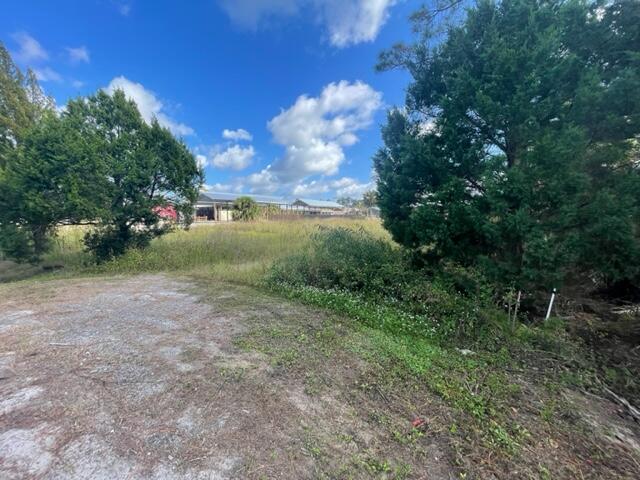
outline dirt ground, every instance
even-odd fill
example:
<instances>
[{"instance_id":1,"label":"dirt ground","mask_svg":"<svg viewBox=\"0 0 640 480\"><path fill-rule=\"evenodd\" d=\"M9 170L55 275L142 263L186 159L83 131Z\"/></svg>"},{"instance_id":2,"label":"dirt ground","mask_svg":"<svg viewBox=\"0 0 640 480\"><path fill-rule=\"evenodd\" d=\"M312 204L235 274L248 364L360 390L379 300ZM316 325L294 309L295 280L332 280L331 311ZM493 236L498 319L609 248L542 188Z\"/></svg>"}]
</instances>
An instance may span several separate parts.
<instances>
[{"instance_id":1,"label":"dirt ground","mask_svg":"<svg viewBox=\"0 0 640 480\"><path fill-rule=\"evenodd\" d=\"M391 467L371 457L368 465L351 463L356 451L366 450L380 434L359 419L358 407L329 394L316 395L308 389L308 378L285 382L278 373L282 363L234 346L233 342L252 321L268 325L271 317L310 315L305 308L274 301L237 286L222 285L205 303L190 283L157 275L126 278L63 280L26 284L18 290L0 290L4 298L0 298L0 479L139 479L318 478L345 459L356 476L390 471ZM429 479L453 479L448 463L434 444L431 460L424 464ZM332 451L326 454L325 445L332 444Z\"/></svg>"},{"instance_id":2,"label":"dirt ground","mask_svg":"<svg viewBox=\"0 0 640 480\"><path fill-rule=\"evenodd\" d=\"M251 479L362 478L439 480L464 479L636 478L634 471L640 472L640 428L622 417L618 407L605 400L576 393L564 394L572 428L556 428L555 422L542 422L533 404L540 391L528 384L522 407L513 410L532 430L519 456L498 458L467 429L454 433L451 425L464 425L465 418L411 379L388 373L387 366L369 358L368 341L347 319L240 286L159 275L47 280L0 285L0 479ZM420 429L414 428L416 418L422 422Z\"/></svg>"}]
</instances>

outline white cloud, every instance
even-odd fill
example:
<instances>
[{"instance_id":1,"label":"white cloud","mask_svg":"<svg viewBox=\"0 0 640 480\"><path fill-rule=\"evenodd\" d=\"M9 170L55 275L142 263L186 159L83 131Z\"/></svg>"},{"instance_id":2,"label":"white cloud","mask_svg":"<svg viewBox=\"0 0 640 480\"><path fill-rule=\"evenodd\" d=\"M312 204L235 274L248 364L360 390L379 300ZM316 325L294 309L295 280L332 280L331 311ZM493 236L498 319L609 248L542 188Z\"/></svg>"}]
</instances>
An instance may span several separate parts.
<instances>
[{"instance_id":1,"label":"white cloud","mask_svg":"<svg viewBox=\"0 0 640 480\"><path fill-rule=\"evenodd\" d=\"M244 28L254 29L275 18L291 17L302 11L310 11L328 32L329 42L338 47L344 47L355 44L374 40L388 17L390 7L394 5L397 0L219 0L220 5L234 23Z\"/></svg>"},{"instance_id":2,"label":"white cloud","mask_svg":"<svg viewBox=\"0 0 640 480\"><path fill-rule=\"evenodd\" d=\"M229 184L216 183L214 184L206 184L201 187L201 190L206 191L222 192L226 192L237 191L237 187L233 185Z\"/></svg>"},{"instance_id":3,"label":"white cloud","mask_svg":"<svg viewBox=\"0 0 640 480\"><path fill-rule=\"evenodd\" d=\"M214 167L225 169L226 168L236 170L242 170L248 166L255 155L255 151L253 146L243 147L239 145L234 145L221 152L214 155L211 162Z\"/></svg>"},{"instance_id":4,"label":"white cloud","mask_svg":"<svg viewBox=\"0 0 640 480\"><path fill-rule=\"evenodd\" d=\"M345 197L360 199L365 192L374 188L374 182L369 182L361 183L357 180L349 177L343 177L339 179L330 181L324 180L314 180L307 183L300 183L294 186L292 191L293 195L302 197L309 196L314 196L334 192L336 198Z\"/></svg>"},{"instance_id":5,"label":"white cloud","mask_svg":"<svg viewBox=\"0 0 640 480\"><path fill-rule=\"evenodd\" d=\"M72 82L71 83L74 88L78 89L82 88L85 84L86 83L80 80L72 80Z\"/></svg>"},{"instance_id":6,"label":"white cloud","mask_svg":"<svg viewBox=\"0 0 640 480\"><path fill-rule=\"evenodd\" d=\"M300 96L292 107L283 111L268 123L268 128L272 132L274 140L285 147L285 156L274 163L272 170L282 181L296 181L313 174L335 175L345 159L343 148L357 142L356 132L369 126L375 113L382 105L382 95L363 82L350 83L346 81L326 85L319 97Z\"/></svg>"},{"instance_id":7,"label":"white cloud","mask_svg":"<svg viewBox=\"0 0 640 480\"><path fill-rule=\"evenodd\" d=\"M62 76L54 70L49 67L44 67L42 68L34 68L33 71L38 81L43 82L47 82L51 81L56 82L62 82Z\"/></svg>"},{"instance_id":8,"label":"white cloud","mask_svg":"<svg viewBox=\"0 0 640 480\"><path fill-rule=\"evenodd\" d=\"M338 47L343 47L364 42L371 42L377 37L378 33L388 18L390 8L395 4L397 0L316 0L323 22L328 30L331 44Z\"/></svg>"},{"instance_id":9,"label":"white cloud","mask_svg":"<svg viewBox=\"0 0 640 480\"><path fill-rule=\"evenodd\" d=\"M418 131L419 135L427 135L435 131L436 127L436 123L434 119L432 118L428 118L418 124Z\"/></svg>"},{"instance_id":10,"label":"white cloud","mask_svg":"<svg viewBox=\"0 0 640 480\"><path fill-rule=\"evenodd\" d=\"M195 156L197 164L200 168L205 168L208 163L207 158L205 155L200 154L196 154Z\"/></svg>"},{"instance_id":11,"label":"white cloud","mask_svg":"<svg viewBox=\"0 0 640 480\"><path fill-rule=\"evenodd\" d=\"M274 193L279 190L282 186L278 178L272 173L270 164L267 167L256 173L251 174L246 177L237 180L240 187L245 186L248 188L251 193L260 193L269 194Z\"/></svg>"},{"instance_id":12,"label":"white cloud","mask_svg":"<svg viewBox=\"0 0 640 480\"><path fill-rule=\"evenodd\" d=\"M294 196L306 197L321 194L327 193L329 191L329 187L325 182L315 180L308 183L302 183L297 185L293 188L292 192Z\"/></svg>"},{"instance_id":13,"label":"white cloud","mask_svg":"<svg viewBox=\"0 0 640 480\"><path fill-rule=\"evenodd\" d=\"M14 57L19 61L24 63L47 60L49 56L47 52L36 39L25 32L16 32L10 36L19 44L19 50L14 53Z\"/></svg>"},{"instance_id":14,"label":"white cloud","mask_svg":"<svg viewBox=\"0 0 640 480\"><path fill-rule=\"evenodd\" d=\"M135 102L144 120L148 123L155 117L161 125L169 129L173 134L185 136L194 134L194 130L186 124L180 123L171 118L164 110L164 105L156 96L154 92L146 89L142 84L131 81L123 76L113 78L105 90L108 94L112 94L115 90L119 89L123 91L127 97Z\"/></svg>"},{"instance_id":15,"label":"white cloud","mask_svg":"<svg viewBox=\"0 0 640 480\"><path fill-rule=\"evenodd\" d=\"M337 197L349 197L358 199L362 198L363 194L368 191L373 189L376 185L372 182L360 183L355 179L347 177L343 177L343 178L333 182L331 187L335 189Z\"/></svg>"},{"instance_id":16,"label":"white cloud","mask_svg":"<svg viewBox=\"0 0 640 480\"><path fill-rule=\"evenodd\" d=\"M75 47L76 48L68 47L66 49L69 59L73 63L78 63L82 62L86 63L90 63L90 55L88 50L85 46Z\"/></svg>"},{"instance_id":17,"label":"white cloud","mask_svg":"<svg viewBox=\"0 0 640 480\"><path fill-rule=\"evenodd\" d=\"M241 140L252 141L253 137L247 130L240 128L241 129L234 130L224 129L222 134L223 138L230 140L240 141Z\"/></svg>"}]
</instances>

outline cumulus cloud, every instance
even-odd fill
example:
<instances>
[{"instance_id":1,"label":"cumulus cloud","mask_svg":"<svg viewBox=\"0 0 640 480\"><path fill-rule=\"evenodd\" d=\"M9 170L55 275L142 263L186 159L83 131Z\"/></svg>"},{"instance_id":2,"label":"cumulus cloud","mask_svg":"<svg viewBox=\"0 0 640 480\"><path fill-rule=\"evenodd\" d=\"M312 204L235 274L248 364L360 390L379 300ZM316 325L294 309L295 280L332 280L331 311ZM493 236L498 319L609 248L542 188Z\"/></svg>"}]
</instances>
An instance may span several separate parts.
<instances>
[{"instance_id":1,"label":"cumulus cloud","mask_svg":"<svg viewBox=\"0 0 640 480\"><path fill-rule=\"evenodd\" d=\"M396 2L395 0L322 0L317 2L323 21L328 31L331 43L338 47L343 47L364 42L371 42L377 37L378 33L388 18L389 10Z\"/></svg>"},{"instance_id":2,"label":"cumulus cloud","mask_svg":"<svg viewBox=\"0 0 640 480\"><path fill-rule=\"evenodd\" d=\"M50 67L44 67L42 68L34 68L33 71L38 81L43 82L62 82L62 76Z\"/></svg>"},{"instance_id":3,"label":"cumulus cloud","mask_svg":"<svg viewBox=\"0 0 640 480\"><path fill-rule=\"evenodd\" d=\"M256 173L251 174L246 177L236 180L241 187L248 188L251 193L260 193L269 194L274 193L281 189L282 185L276 175L272 172L271 165L268 165L267 167Z\"/></svg>"},{"instance_id":4,"label":"cumulus cloud","mask_svg":"<svg viewBox=\"0 0 640 480\"><path fill-rule=\"evenodd\" d=\"M326 85L318 97L302 95L292 105L269 121L267 125L272 134L274 141L284 147L283 155L271 164L257 172L233 180L234 191L269 194L278 192L298 196L335 195L360 197L361 193L371 188L372 183L361 183L348 177L332 180L326 178L337 174L345 159L344 149L358 141L357 133L371 125L375 114L382 106L382 95L365 83L342 81ZM230 150L239 155L243 147L233 145L222 152L216 151L219 166L231 167Z\"/></svg>"},{"instance_id":5,"label":"cumulus cloud","mask_svg":"<svg viewBox=\"0 0 640 480\"><path fill-rule=\"evenodd\" d=\"M17 32L11 35L12 39L18 44L19 50L14 53L14 57L20 62L24 63L47 60L49 56L47 52L36 39L25 32Z\"/></svg>"},{"instance_id":6,"label":"cumulus cloud","mask_svg":"<svg viewBox=\"0 0 640 480\"><path fill-rule=\"evenodd\" d=\"M348 177L343 177L336 180L314 180L307 183L300 183L294 186L292 191L293 195L302 197L319 195L334 192L336 197L349 197L358 199L362 197L365 192L374 188L374 182L359 182L358 180Z\"/></svg>"},{"instance_id":7,"label":"cumulus cloud","mask_svg":"<svg viewBox=\"0 0 640 480\"><path fill-rule=\"evenodd\" d=\"M214 183L216 184L204 184L201 188L202 191L227 192L237 191L237 186L230 184Z\"/></svg>"},{"instance_id":8,"label":"cumulus cloud","mask_svg":"<svg viewBox=\"0 0 640 480\"><path fill-rule=\"evenodd\" d=\"M306 197L321 194L326 194L329 190L329 186L324 182L318 180L314 180L307 183L302 183L295 185L292 191L294 196Z\"/></svg>"},{"instance_id":9,"label":"cumulus cloud","mask_svg":"<svg viewBox=\"0 0 640 480\"><path fill-rule=\"evenodd\" d=\"M208 163L207 158L205 155L200 154L196 154L195 156L197 164L200 168L204 168L206 167Z\"/></svg>"},{"instance_id":10,"label":"cumulus cloud","mask_svg":"<svg viewBox=\"0 0 640 480\"><path fill-rule=\"evenodd\" d=\"M335 175L345 159L343 148L354 144L358 139L355 133L369 126L375 113L382 105L382 95L363 82L353 82L341 81L326 86L318 97L300 96L292 106L275 117L268 123L268 128L272 132L274 141L286 147L284 156L273 164L272 171L283 181L295 181L314 174L327 175Z\"/></svg>"},{"instance_id":11,"label":"cumulus cloud","mask_svg":"<svg viewBox=\"0 0 640 480\"><path fill-rule=\"evenodd\" d=\"M332 187L335 189L337 197L349 197L358 199L362 198L363 194L368 191L373 189L375 186L374 182L366 182L362 183L355 179L347 177L345 177L332 183Z\"/></svg>"},{"instance_id":12,"label":"cumulus cloud","mask_svg":"<svg viewBox=\"0 0 640 480\"><path fill-rule=\"evenodd\" d=\"M85 46L75 47L76 48L68 47L66 49L69 60L73 63L79 63L83 62L86 63L90 63L90 57L89 50Z\"/></svg>"},{"instance_id":13,"label":"cumulus cloud","mask_svg":"<svg viewBox=\"0 0 640 480\"><path fill-rule=\"evenodd\" d=\"M211 162L214 167L224 169L241 170L249 166L255 154L254 146L243 147L239 145L233 145L221 152L214 155Z\"/></svg>"},{"instance_id":14,"label":"cumulus cloud","mask_svg":"<svg viewBox=\"0 0 640 480\"><path fill-rule=\"evenodd\" d=\"M224 129L222 135L224 139L239 141L243 140L248 141L252 141L253 137L247 130L240 128L241 129L234 130Z\"/></svg>"},{"instance_id":15,"label":"cumulus cloud","mask_svg":"<svg viewBox=\"0 0 640 480\"><path fill-rule=\"evenodd\" d=\"M171 118L164 110L164 104L156 97L155 93L145 88L142 84L131 81L123 76L113 78L108 86L104 89L108 94L112 94L118 89L122 90L128 98L135 102L144 120L148 123L155 117L162 126L168 128L173 134L184 136L193 134L194 130L186 124L180 123Z\"/></svg>"},{"instance_id":16,"label":"cumulus cloud","mask_svg":"<svg viewBox=\"0 0 640 480\"><path fill-rule=\"evenodd\" d=\"M337 47L345 47L350 45L374 40L389 16L389 9L395 4L397 0L219 0L220 5L234 23L242 27L255 30L261 25L275 18L291 17L302 11L311 11L314 16L327 31L330 42Z\"/></svg>"}]
</instances>

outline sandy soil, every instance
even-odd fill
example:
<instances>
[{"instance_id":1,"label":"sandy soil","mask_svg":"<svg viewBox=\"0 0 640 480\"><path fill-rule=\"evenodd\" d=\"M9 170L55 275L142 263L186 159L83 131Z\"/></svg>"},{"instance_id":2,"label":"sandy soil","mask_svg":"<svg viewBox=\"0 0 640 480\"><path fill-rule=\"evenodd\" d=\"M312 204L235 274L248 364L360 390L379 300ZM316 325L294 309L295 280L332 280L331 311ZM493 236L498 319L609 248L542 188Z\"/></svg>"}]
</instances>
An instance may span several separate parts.
<instances>
[{"instance_id":1,"label":"sandy soil","mask_svg":"<svg viewBox=\"0 0 640 480\"><path fill-rule=\"evenodd\" d=\"M452 433L451 425L464 425L468 419L411 379L389 375L384 366L368 357L367 337L350 327L347 319L238 286L208 281L199 283L162 275L35 281L0 285L0 480L8 479L254 479L361 478L446 480L461 478L635 479L640 471L640 426L628 420L618 405L591 395L568 391L558 395L561 415L552 422L540 421L540 387L522 379L522 404L512 410L516 420L530 431L518 457L497 456L468 428L465 433ZM420 432L412 427L416 417L425 420Z\"/></svg>"},{"instance_id":2,"label":"sandy soil","mask_svg":"<svg viewBox=\"0 0 640 480\"><path fill-rule=\"evenodd\" d=\"M277 365L270 364L263 356L234 347L233 339L243 332L249 319L264 321L299 308L253 295L238 287L222 286L215 296L204 303L188 282L159 275L137 277L71 280L29 283L0 297L0 479L216 479L239 478L319 478L325 461L313 447L314 425L323 424L323 431L338 432L357 421L358 411L346 401L328 395L317 399L305 394L303 382L283 382L277 376ZM430 479L452 478L446 461L439 462L437 449L427 467ZM351 443L366 447L378 433L363 424L354 431ZM350 455L349 448L337 448L332 456Z\"/></svg>"}]
</instances>

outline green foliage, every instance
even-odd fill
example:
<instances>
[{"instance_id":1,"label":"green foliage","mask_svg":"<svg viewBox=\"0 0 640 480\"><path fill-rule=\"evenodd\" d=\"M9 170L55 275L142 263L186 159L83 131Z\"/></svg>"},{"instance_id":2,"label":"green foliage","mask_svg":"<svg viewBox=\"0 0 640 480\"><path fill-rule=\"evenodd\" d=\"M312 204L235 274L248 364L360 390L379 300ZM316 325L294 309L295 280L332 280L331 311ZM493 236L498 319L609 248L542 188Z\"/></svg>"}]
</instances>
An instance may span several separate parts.
<instances>
[{"instance_id":1,"label":"green foliage","mask_svg":"<svg viewBox=\"0 0 640 480\"><path fill-rule=\"evenodd\" d=\"M145 247L152 238L164 234L171 228L170 224L162 222L154 209L170 204L188 220L202 180L202 172L197 166L194 157L183 142L175 139L167 129L160 126L155 119L150 126L144 122L134 102L127 99L122 91L117 91L111 96L101 91L94 96L71 101L62 119L78 124L86 139L85 155L103 168L105 173L97 188L104 190L104 201L98 202L101 209L96 229L87 234L85 243L99 261L123 254L127 249Z\"/></svg>"},{"instance_id":2,"label":"green foliage","mask_svg":"<svg viewBox=\"0 0 640 480\"><path fill-rule=\"evenodd\" d=\"M449 269L434 276L425 270L417 269L411 262L411 257L403 250L398 248L385 239L377 238L362 229L356 231L344 228L321 228L312 235L309 247L301 253L281 260L272 267L267 276L267 283L294 287L297 295L322 295L328 291L333 308L356 317L372 325L400 333L405 332L428 336L437 334L448 337L475 337L485 322L486 309L491 309L489 292L480 278L468 272L464 275L460 272ZM358 313L359 308L365 310L364 316Z\"/></svg>"},{"instance_id":3,"label":"green foliage","mask_svg":"<svg viewBox=\"0 0 640 480\"><path fill-rule=\"evenodd\" d=\"M377 193L375 190L371 190L363 193L362 203L365 208L371 208L376 206L377 204L378 198Z\"/></svg>"},{"instance_id":4,"label":"green foliage","mask_svg":"<svg viewBox=\"0 0 640 480\"><path fill-rule=\"evenodd\" d=\"M10 152L0 182L0 249L11 257L23 260L34 261L49 247L50 239L60 221L74 222L91 217L97 213L95 199L100 198L100 178L101 168L84 155L84 138L74 125L62 121L53 113L49 113L22 135L21 144Z\"/></svg>"},{"instance_id":5,"label":"green foliage","mask_svg":"<svg viewBox=\"0 0 640 480\"><path fill-rule=\"evenodd\" d=\"M0 169L4 168L12 151L21 144L25 134L45 113L53 111L55 105L52 99L46 96L40 87L33 71L29 70L24 74L14 63L4 44L0 41Z\"/></svg>"},{"instance_id":6,"label":"green foliage","mask_svg":"<svg viewBox=\"0 0 640 480\"><path fill-rule=\"evenodd\" d=\"M558 286L569 274L589 275L607 284L637 279L640 272L640 173L637 138L640 126L640 3L624 0L606 2L508 0L500 2L481 1L468 12L460 25L451 27L442 43L432 44L428 22L416 24L423 34L414 46L399 46L381 56L380 68L403 67L414 77L407 94L406 112L392 111L383 130L384 147L375 156L380 207L385 225L396 241L412 249L433 265L445 260L479 268L497 284L522 288Z\"/></svg>"},{"instance_id":7,"label":"green foliage","mask_svg":"<svg viewBox=\"0 0 640 480\"><path fill-rule=\"evenodd\" d=\"M68 186L62 185L53 185L47 176L52 172L47 167L52 158L41 161L34 146L33 138L53 129L53 101L43 93L32 71L28 70L25 74L16 66L4 45L0 41L0 249L5 255L33 262L49 245L48 237L58 218L58 209L59 192ZM45 178L41 193L28 192L29 186L36 182L38 178ZM48 212L42 211L41 207L45 209L53 206L54 211ZM40 122L44 122L41 128L37 128ZM20 149L25 146L27 141L26 150Z\"/></svg>"},{"instance_id":8,"label":"green foliage","mask_svg":"<svg viewBox=\"0 0 640 480\"><path fill-rule=\"evenodd\" d=\"M16 67L4 46L0 43L0 249L7 256L20 260L36 261L47 249L59 223L93 223L97 227L86 235L86 245L100 261L124 253L128 248L146 246L151 239L168 231L168 224L163 224L155 211L169 203L189 222L202 176L193 156L183 142L177 140L154 120L150 126L144 122L134 102L126 99L123 92L117 91L111 96L101 91L93 96L70 101L65 112L59 115L54 111L52 100L44 95L31 71L25 75Z\"/></svg>"},{"instance_id":9,"label":"green foliage","mask_svg":"<svg viewBox=\"0 0 640 480\"><path fill-rule=\"evenodd\" d=\"M239 221L251 221L255 220L258 216L260 212L259 208L256 202L250 197L246 196L243 196L236 199L233 204L233 210L232 214L234 220Z\"/></svg>"},{"instance_id":10,"label":"green foliage","mask_svg":"<svg viewBox=\"0 0 640 480\"><path fill-rule=\"evenodd\" d=\"M100 262L123 253L129 248L144 247L155 237L166 233L172 227L159 218L156 209L170 204L189 222L202 176L193 156L184 143L175 139L169 131L154 121L149 125L144 122L133 102L126 99L123 92L117 91L111 96L101 91L93 96L70 101L65 112L59 116L53 113L47 114L23 134L20 144L10 152L9 161L0 178L0 248L8 255L18 259L37 260L46 249L59 223L90 223L95 227L86 234L85 245Z\"/></svg>"}]
</instances>

